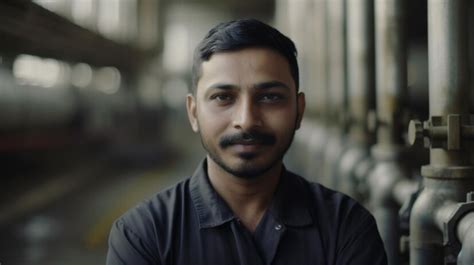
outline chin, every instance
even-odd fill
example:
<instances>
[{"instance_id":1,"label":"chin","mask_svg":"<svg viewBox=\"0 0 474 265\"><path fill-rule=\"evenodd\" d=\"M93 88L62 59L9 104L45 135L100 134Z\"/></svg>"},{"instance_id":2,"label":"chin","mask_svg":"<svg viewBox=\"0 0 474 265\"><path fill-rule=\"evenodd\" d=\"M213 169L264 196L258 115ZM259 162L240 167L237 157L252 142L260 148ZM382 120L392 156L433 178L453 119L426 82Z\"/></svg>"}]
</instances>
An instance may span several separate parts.
<instances>
[{"instance_id":1,"label":"chin","mask_svg":"<svg viewBox=\"0 0 474 265\"><path fill-rule=\"evenodd\" d=\"M233 175L240 178L249 179L253 179L257 178L272 169L279 161L270 162L266 161L262 162L254 158L256 157L250 158L250 155L247 154L240 157L239 161L235 163L224 163L226 162L221 163L216 161L224 170Z\"/></svg>"}]
</instances>

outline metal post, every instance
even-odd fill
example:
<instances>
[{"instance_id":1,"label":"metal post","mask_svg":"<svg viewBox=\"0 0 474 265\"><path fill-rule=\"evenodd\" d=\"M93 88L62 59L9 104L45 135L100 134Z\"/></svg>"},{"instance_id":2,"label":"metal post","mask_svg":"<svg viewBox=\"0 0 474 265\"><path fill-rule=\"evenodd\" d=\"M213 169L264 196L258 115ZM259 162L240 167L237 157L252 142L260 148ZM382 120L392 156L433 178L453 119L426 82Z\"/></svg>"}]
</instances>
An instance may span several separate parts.
<instances>
[{"instance_id":1,"label":"metal post","mask_svg":"<svg viewBox=\"0 0 474 265\"><path fill-rule=\"evenodd\" d=\"M422 124L416 121L410 123L410 136L412 140L419 138L426 137L430 139L430 164L422 167L422 174L424 178L424 189L413 206L410 222L410 264L456 264L458 247L456 242L465 240L458 232L472 225L472 215L466 212L474 210L473 203L460 203L465 201L465 194L474 189L474 165L472 142L466 141L473 138L471 130L473 121L468 111L469 88L467 36L467 0L428 0L428 30L430 110L430 120ZM457 226L459 239L456 239L456 227ZM472 239L472 234L467 237Z\"/></svg>"}]
</instances>

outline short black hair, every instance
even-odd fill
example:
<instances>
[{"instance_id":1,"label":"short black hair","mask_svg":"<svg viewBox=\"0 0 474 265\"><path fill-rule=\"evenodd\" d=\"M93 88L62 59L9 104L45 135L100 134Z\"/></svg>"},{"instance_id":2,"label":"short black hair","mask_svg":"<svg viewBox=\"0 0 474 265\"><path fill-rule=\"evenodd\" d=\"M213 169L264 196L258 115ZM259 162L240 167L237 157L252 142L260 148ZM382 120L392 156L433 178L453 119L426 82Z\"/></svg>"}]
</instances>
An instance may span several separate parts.
<instances>
[{"instance_id":1,"label":"short black hair","mask_svg":"<svg viewBox=\"0 0 474 265\"><path fill-rule=\"evenodd\" d=\"M202 73L201 64L205 61L209 60L214 53L238 50L249 47L266 47L274 50L283 56L288 60L292 77L295 82L297 91L299 87L299 72L297 60L297 51L293 41L274 28L256 19L241 19L227 22L221 23L211 29L195 49L192 70L192 91L196 91L197 85Z\"/></svg>"}]
</instances>

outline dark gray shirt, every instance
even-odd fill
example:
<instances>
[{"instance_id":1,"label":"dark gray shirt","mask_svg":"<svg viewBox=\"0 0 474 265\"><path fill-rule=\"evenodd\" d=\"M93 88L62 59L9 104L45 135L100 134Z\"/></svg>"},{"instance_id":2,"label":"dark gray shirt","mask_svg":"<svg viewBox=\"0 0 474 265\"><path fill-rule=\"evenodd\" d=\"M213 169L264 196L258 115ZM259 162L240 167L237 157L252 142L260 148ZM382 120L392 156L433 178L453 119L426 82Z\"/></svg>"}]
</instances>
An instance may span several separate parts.
<instances>
[{"instance_id":1,"label":"dark gray shirt","mask_svg":"<svg viewBox=\"0 0 474 265\"><path fill-rule=\"evenodd\" d=\"M340 193L328 189L318 184L311 183L299 176L285 170L282 175L270 207L263 216L254 233L246 229L210 184L206 171L205 160L192 176L133 208L115 221L110 233L107 260L108 265L176 264L185 265L195 264L210 265L238 264L242 265L277 264L319 265L328 264L374 265L387 264L384 248L372 215L354 200Z\"/></svg>"}]
</instances>

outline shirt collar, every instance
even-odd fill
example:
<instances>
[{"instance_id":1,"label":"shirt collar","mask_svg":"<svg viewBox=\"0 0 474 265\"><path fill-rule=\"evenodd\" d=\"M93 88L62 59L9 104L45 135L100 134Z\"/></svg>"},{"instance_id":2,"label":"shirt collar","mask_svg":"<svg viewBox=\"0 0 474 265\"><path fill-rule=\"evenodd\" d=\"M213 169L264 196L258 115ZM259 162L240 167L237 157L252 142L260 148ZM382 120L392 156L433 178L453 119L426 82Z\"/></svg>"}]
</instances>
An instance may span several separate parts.
<instances>
[{"instance_id":1,"label":"shirt collar","mask_svg":"<svg viewBox=\"0 0 474 265\"><path fill-rule=\"evenodd\" d=\"M205 228L218 226L235 218L235 215L225 202L217 193L212 186L207 175L207 161L205 158L195 171L190 181L190 193L193 203L198 214L200 225L201 228Z\"/></svg>"},{"instance_id":2,"label":"shirt collar","mask_svg":"<svg viewBox=\"0 0 474 265\"><path fill-rule=\"evenodd\" d=\"M310 211L310 193L306 182L303 178L292 173L283 168L282 174L273 199L270 208L272 215L286 225L291 226L303 226L311 224L313 221ZM235 214L231 210L223 199L217 193L212 186L207 175L207 162L205 158L197 168L190 180L190 195L198 215L201 228L216 227L236 218Z\"/></svg>"},{"instance_id":3,"label":"shirt collar","mask_svg":"<svg viewBox=\"0 0 474 265\"><path fill-rule=\"evenodd\" d=\"M270 207L271 213L284 224L288 226L305 226L313 223L313 217L311 211L311 195L309 187L310 184L303 178L287 170L283 166L283 171Z\"/></svg>"}]
</instances>

